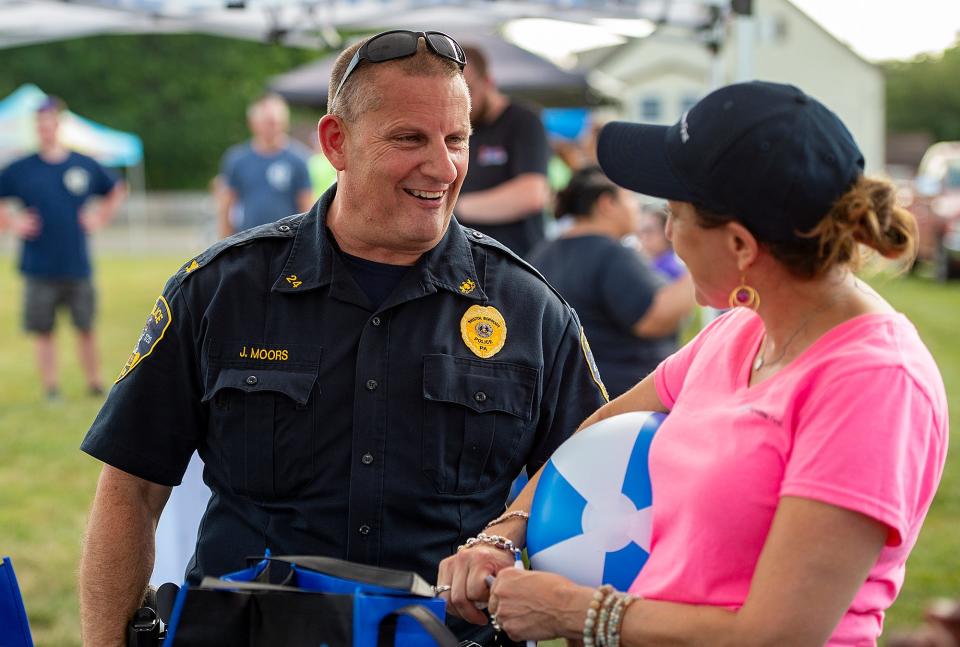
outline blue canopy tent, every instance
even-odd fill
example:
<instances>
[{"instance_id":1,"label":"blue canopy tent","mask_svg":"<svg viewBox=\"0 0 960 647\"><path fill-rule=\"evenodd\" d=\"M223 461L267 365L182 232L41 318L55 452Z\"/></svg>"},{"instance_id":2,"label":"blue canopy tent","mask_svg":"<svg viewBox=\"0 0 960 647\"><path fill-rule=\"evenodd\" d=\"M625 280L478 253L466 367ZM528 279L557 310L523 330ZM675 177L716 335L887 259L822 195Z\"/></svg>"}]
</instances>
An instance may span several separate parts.
<instances>
[{"instance_id":1,"label":"blue canopy tent","mask_svg":"<svg viewBox=\"0 0 960 647\"><path fill-rule=\"evenodd\" d=\"M139 136L109 128L69 111L64 115L60 139L71 149L94 158L102 164L111 167L133 167L143 162L143 146ZM0 167L11 160L36 150L36 137L33 121L36 109L47 96L40 88L31 84L25 84L0 101Z\"/></svg>"}]
</instances>

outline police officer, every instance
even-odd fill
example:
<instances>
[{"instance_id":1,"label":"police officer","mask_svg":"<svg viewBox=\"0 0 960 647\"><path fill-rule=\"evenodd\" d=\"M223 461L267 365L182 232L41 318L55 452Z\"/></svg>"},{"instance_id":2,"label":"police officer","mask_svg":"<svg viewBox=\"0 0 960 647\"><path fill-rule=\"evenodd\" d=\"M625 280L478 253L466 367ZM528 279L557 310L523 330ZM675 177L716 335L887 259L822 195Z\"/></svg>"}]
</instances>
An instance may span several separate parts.
<instances>
[{"instance_id":1,"label":"police officer","mask_svg":"<svg viewBox=\"0 0 960 647\"><path fill-rule=\"evenodd\" d=\"M575 314L534 271L500 244L450 219L468 165L469 99L462 72L465 60L458 43L440 33L396 31L376 36L343 52L332 73L329 113L318 124L321 146L338 173L338 181L310 211L235 235L187 262L167 283L108 399L81 448L105 463L92 509L80 572L82 626L86 644L119 645L124 622L136 607L151 569L153 530L172 486L178 484L193 450L199 451L212 492L187 577L219 575L245 566L245 556L264 553L310 553L414 571L434 582L438 563L502 512L511 481L524 466L532 473L603 399L603 389Z\"/></svg>"}]
</instances>

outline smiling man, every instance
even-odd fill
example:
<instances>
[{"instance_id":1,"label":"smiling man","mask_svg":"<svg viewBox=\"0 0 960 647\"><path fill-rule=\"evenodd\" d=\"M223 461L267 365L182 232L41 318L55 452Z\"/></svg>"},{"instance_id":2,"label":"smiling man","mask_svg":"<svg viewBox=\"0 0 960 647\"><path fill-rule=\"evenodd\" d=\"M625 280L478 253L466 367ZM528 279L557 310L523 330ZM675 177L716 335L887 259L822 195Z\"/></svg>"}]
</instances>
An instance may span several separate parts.
<instances>
[{"instance_id":1,"label":"smiling man","mask_svg":"<svg viewBox=\"0 0 960 647\"><path fill-rule=\"evenodd\" d=\"M188 575L190 581L243 568L246 556L264 553L317 554L416 572L434 582L438 563L502 512L512 480L525 466L532 474L583 419L604 401L576 315L537 273L498 243L451 220L467 167L470 107L460 46L443 34L399 31L380 34L343 52L332 73L329 114L319 122L319 140L339 179L311 211L230 237L185 264L165 287L107 401L83 443L84 450L105 463L90 518L81 569L82 622L86 644L120 645L123 625L138 604L151 567L154 528L172 486L178 485L192 451L199 451L212 492Z\"/></svg>"}]
</instances>

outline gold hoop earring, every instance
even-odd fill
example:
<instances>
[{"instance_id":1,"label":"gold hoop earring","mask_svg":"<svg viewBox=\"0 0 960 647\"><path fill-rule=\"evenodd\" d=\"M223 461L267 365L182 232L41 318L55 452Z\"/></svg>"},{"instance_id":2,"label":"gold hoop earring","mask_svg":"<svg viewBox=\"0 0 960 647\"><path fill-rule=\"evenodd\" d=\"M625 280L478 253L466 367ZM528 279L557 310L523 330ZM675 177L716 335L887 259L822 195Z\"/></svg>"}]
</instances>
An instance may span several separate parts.
<instances>
[{"instance_id":1,"label":"gold hoop earring","mask_svg":"<svg viewBox=\"0 0 960 647\"><path fill-rule=\"evenodd\" d=\"M746 284L745 273L741 278L740 284L731 291L728 301L730 307L746 307L755 310L760 306L760 297L758 291L754 288Z\"/></svg>"}]
</instances>

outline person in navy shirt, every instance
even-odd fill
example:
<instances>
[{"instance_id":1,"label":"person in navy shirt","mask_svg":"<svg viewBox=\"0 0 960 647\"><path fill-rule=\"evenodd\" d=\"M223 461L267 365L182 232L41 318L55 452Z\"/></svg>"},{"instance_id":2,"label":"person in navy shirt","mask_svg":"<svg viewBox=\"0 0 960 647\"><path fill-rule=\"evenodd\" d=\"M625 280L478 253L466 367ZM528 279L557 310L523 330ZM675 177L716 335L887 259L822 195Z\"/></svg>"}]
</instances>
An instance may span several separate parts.
<instances>
[{"instance_id":1,"label":"person in navy shirt","mask_svg":"<svg viewBox=\"0 0 960 647\"><path fill-rule=\"evenodd\" d=\"M96 297L91 278L92 270L87 241L88 235L104 227L114 217L126 195L125 185L93 159L67 149L58 140L61 113L66 107L57 97L47 97L35 113L39 152L12 162L0 175L0 222L5 222L23 242L19 267L25 279L24 328L36 338L36 357L41 380L48 399L59 398L59 379L53 333L56 312L59 307L69 308L78 335L79 356L91 395L101 395L103 390L99 374L99 358L93 329ZM12 212L3 202L2 198L14 198L23 208ZM102 196L94 208L87 204L92 196Z\"/></svg>"},{"instance_id":2,"label":"person in navy shirt","mask_svg":"<svg viewBox=\"0 0 960 647\"><path fill-rule=\"evenodd\" d=\"M588 332L602 378L612 398L623 394L656 368L659 363L677 349L676 332L695 306L694 293L689 280L666 284L633 247L624 246L622 239L634 230L638 212L635 195L617 186L597 167L588 167L575 172L567 187L557 194L556 212L570 217L574 222L557 239L543 243L530 253L529 260L574 307Z\"/></svg>"},{"instance_id":3,"label":"person in navy shirt","mask_svg":"<svg viewBox=\"0 0 960 647\"><path fill-rule=\"evenodd\" d=\"M308 211L315 200L307 163L310 153L306 147L288 137L289 111L286 103L280 95L270 94L251 104L247 112L248 124L252 134L252 140L231 147L224 155L217 181L218 230L222 237L260 225L272 222L295 213Z\"/></svg>"}]
</instances>

